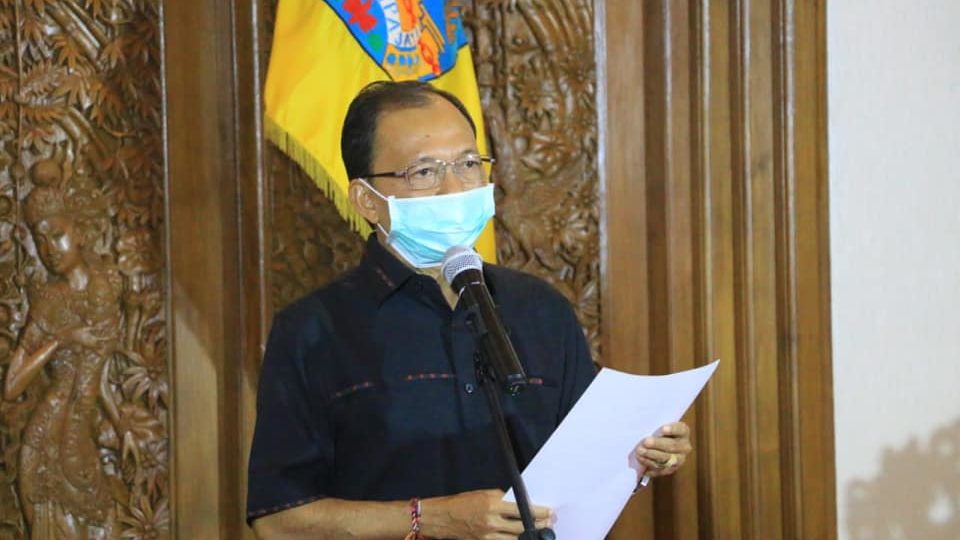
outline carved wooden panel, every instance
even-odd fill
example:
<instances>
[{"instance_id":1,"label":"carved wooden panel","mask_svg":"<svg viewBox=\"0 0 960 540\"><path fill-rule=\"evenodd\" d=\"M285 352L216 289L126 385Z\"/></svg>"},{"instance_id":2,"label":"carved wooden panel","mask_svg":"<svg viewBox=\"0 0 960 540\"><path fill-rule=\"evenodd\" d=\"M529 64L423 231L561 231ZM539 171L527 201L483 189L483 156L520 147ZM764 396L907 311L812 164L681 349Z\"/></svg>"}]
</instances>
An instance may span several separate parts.
<instances>
[{"instance_id":1,"label":"carved wooden panel","mask_svg":"<svg viewBox=\"0 0 960 540\"><path fill-rule=\"evenodd\" d=\"M5 396L0 406L0 538L167 538L170 523L168 457L168 381L162 238L164 227L162 105L159 4L157 0L0 0L0 364Z\"/></svg>"},{"instance_id":2,"label":"carved wooden panel","mask_svg":"<svg viewBox=\"0 0 960 540\"><path fill-rule=\"evenodd\" d=\"M499 263L541 276L559 289L574 305L587 333L595 358L599 358L600 329L598 200L593 11L590 0L567 0L556 2L515 1L511 2L476 0L465 7L492 150L498 161L493 174L497 189L497 236ZM357 262L363 246L356 234L351 232L305 174L271 144L266 154L267 184L273 199L268 220L273 239L270 274L275 309L325 282ZM264 64L268 58L272 20L268 17L260 31ZM265 0L263 13L274 14L276 0Z\"/></svg>"},{"instance_id":3,"label":"carved wooden panel","mask_svg":"<svg viewBox=\"0 0 960 540\"><path fill-rule=\"evenodd\" d=\"M493 175L497 188L497 242L499 263L543 277L561 291L575 307L588 338L595 359L599 361L600 303L599 268L600 258L595 83L594 14L591 0L564 0L555 2L472 0L465 18L471 34L486 125L497 162Z\"/></svg>"},{"instance_id":4,"label":"carved wooden panel","mask_svg":"<svg viewBox=\"0 0 960 540\"><path fill-rule=\"evenodd\" d=\"M272 252L269 273L274 308L279 309L316 288L327 283L341 273L359 262L363 249L363 239L349 228L332 204L300 168L274 146L266 154L266 178L272 194L270 221L272 228Z\"/></svg>"}]
</instances>

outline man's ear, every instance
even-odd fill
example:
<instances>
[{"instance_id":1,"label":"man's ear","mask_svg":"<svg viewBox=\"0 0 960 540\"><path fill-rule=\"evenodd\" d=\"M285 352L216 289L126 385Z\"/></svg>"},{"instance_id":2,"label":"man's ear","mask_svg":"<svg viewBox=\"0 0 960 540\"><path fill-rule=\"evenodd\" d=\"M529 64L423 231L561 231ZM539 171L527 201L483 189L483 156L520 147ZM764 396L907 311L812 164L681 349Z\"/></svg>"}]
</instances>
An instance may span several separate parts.
<instances>
[{"instance_id":1,"label":"man's ear","mask_svg":"<svg viewBox=\"0 0 960 540\"><path fill-rule=\"evenodd\" d=\"M379 222L379 215L377 209L376 196L365 182L359 179L355 179L350 182L348 191L349 199L355 210L370 223L375 224Z\"/></svg>"}]
</instances>

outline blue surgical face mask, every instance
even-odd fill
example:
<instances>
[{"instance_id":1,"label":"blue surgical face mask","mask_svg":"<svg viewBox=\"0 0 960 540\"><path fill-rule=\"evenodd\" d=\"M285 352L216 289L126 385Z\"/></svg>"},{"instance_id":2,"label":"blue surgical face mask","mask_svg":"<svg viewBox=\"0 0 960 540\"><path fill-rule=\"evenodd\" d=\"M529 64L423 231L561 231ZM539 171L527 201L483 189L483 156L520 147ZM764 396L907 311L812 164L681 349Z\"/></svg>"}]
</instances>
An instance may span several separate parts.
<instances>
[{"instance_id":1,"label":"blue surgical face mask","mask_svg":"<svg viewBox=\"0 0 960 540\"><path fill-rule=\"evenodd\" d=\"M385 197L365 181L370 189L388 203L391 227L389 232L377 225L387 236L387 243L413 267L422 268L439 266L446 251L452 246L466 246L473 247L488 222L495 214L493 184L462 192L440 195L407 198Z\"/></svg>"}]
</instances>

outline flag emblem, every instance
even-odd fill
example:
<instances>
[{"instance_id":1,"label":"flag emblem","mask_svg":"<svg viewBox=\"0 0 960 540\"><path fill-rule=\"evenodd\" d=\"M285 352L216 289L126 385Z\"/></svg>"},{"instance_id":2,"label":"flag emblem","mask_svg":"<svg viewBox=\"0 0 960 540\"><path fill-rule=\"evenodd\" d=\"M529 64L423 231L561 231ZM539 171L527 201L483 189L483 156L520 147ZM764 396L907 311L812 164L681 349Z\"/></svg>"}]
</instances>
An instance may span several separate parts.
<instances>
[{"instance_id":1,"label":"flag emblem","mask_svg":"<svg viewBox=\"0 0 960 540\"><path fill-rule=\"evenodd\" d=\"M407 80L416 79L426 81L436 78L453 67L456 63L458 49L466 43L458 5L437 0L325 0L330 7L334 9L369 56L394 80ZM443 29L437 22L443 22Z\"/></svg>"}]
</instances>

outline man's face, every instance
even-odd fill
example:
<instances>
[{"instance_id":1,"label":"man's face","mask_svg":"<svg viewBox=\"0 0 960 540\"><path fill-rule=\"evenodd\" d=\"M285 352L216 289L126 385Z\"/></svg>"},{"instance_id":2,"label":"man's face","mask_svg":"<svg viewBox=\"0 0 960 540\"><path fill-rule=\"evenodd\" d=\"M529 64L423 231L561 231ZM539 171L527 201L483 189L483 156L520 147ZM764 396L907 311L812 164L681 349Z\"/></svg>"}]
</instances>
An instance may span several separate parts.
<instances>
[{"instance_id":1,"label":"man's face","mask_svg":"<svg viewBox=\"0 0 960 540\"><path fill-rule=\"evenodd\" d=\"M466 155L478 153L474 134L468 122L456 107L443 98L434 97L427 106L386 111L379 116L370 169L372 173L400 171L421 160L437 160L452 161ZM427 196L460 192L466 189L462 182L448 167L436 188L424 190L412 190L403 177L380 177L368 180L381 193L387 197L392 195L401 198ZM387 202L370 191L362 182L354 180L350 187L350 198L355 208L370 222L381 225L389 232L390 224Z\"/></svg>"}]
</instances>

